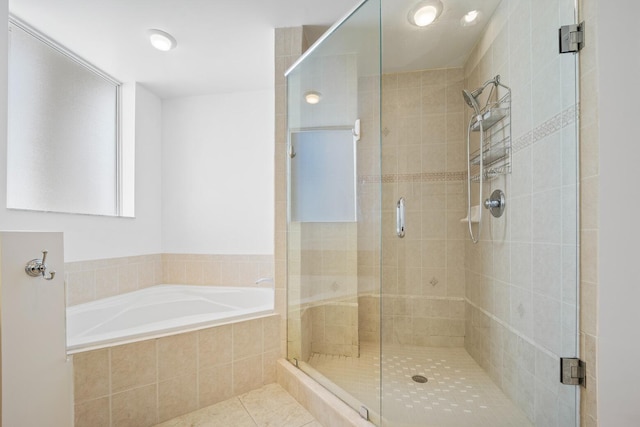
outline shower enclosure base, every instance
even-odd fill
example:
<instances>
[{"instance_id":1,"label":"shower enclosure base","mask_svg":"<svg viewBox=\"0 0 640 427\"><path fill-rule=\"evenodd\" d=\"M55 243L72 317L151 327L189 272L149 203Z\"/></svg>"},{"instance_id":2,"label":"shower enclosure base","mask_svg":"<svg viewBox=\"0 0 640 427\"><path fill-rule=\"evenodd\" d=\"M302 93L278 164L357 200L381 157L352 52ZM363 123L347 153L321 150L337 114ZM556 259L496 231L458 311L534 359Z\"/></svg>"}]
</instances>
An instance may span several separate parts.
<instances>
[{"instance_id":1,"label":"shower enclosure base","mask_svg":"<svg viewBox=\"0 0 640 427\"><path fill-rule=\"evenodd\" d=\"M494 427L531 426L527 418L493 382L487 374L468 354L464 348L442 348L384 344L383 348L388 357L383 357L382 370L382 408L380 412L378 395L381 388L379 381L380 367L379 344L362 342L360 358L318 354L314 352L309 361L309 365L373 411L381 413L384 426L405 427L411 426L446 427L490 426ZM419 383L412 380L413 375L421 375L427 378L427 383Z\"/></svg>"}]
</instances>

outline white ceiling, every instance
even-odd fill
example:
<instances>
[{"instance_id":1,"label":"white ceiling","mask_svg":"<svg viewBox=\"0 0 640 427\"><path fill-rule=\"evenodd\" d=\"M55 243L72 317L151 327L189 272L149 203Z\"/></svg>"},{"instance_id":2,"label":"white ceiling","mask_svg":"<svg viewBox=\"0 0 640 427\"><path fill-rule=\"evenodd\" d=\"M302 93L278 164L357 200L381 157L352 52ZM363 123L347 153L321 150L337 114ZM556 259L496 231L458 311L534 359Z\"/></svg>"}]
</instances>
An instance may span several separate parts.
<instances>
[{"instance_id":1,"label":"white ceiling","mask_svg":"<svg viewBox=\"0 0 640 427\"><path fill-rule=\"evenodd\" d=\"M224 93L240 91L265 90L273 87L273 28L307 25L331 25L358 4L361 0L10 0L10 12L121 81L138 81L163 98L168 98L209 93ZM392 71L461 64L460 58L465 57L473 46L482 24L460 31L459 18L474 3L488 10L484 18L489 16L500 0L443 0L445 10L439 20L430 28L419 30L406 22L407 13L417 0L390 0L384 2L385 69ZM151 27L170 32L178 40L178 47L170 52L160 52L150 47L146 33Z\"/></svg>"},{"instance_id":2,"label":"white ceiling","mask_svg":"<svg viewBox=\"0 0 640 427\"><path fill-rule=\"evenodd\" d=\"M441 0L444 5L443 12L435 22L429 26L420 28L410 24L407 18L408 13L419 0L392 0L382 2L383 24L383 67L385 72L394 72L423 69L456 67L463 66L471 51L485 27L501 0ZM470 10L479 10L480 14L475 25L461 26L461 18Z\"/></svg>"}]
</instances>

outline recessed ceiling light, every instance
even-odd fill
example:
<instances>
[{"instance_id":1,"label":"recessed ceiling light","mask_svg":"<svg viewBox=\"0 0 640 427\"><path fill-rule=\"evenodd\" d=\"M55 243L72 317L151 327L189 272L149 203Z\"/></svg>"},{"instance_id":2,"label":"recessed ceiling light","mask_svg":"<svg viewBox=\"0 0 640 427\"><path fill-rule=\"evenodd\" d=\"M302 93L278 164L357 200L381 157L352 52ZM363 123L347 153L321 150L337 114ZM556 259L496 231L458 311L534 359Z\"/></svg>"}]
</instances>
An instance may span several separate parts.
<instances>
[{"instance_id":1,"label":"recessed ceiling light","mask_svg":"<svg viewBox=\"0 0 640 427\"><path fill-rule=\"evenodd\" d=\"M304 94L305 101L309 104L318 104L322 98L322 94L320 92L314 91L309 91Z\"/></svg>"},{"instance_id":2,"label":"recessed ceiling light","mask_svg":"<svg viewBox=\"0 0 640 427\"><path fill-rule=\"evenodd\" d=\"M161 30L155 29L148 30L149 38L150 42L154 48L163 51L168 51L175 48L177 46L177 42L175 38L168 33Z\"/></svg>"},{"instance_id":3,"label":"recessed ceiling light","mask_svg":"<svg viewBox=\"0 0 640 427\"><path fill-rule=\"evenodd\" d=\"M439 0L428 0L419 2L409 13L408 18L410 23L419 27L425 27L431 24L439 17L442 12L443 8L442 2Z\"/></svg>"},{"instance_id":4,"label":"recessed ceiling light","mask_svg":"<svg viewBox=\"0 0 640 427\"><path fill-rule=\"evenodd\" d=\"M464 26L474 25L476 23L480 13L478 10L472 10L463 16L461 20L461 24Z\"/></svg>"}]
</instances>

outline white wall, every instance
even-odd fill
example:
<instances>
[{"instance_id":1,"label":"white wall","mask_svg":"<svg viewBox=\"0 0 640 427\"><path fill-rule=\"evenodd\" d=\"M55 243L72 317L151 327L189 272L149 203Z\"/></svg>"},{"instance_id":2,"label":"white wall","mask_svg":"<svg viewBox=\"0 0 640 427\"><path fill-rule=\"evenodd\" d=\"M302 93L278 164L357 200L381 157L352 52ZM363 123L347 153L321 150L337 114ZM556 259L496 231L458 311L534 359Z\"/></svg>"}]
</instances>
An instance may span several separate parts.
<instances>
[{"instance_id":1,"label":"white wall","mask_svg":"<svg viewBox=\"0 0 640 427\"><path fill-rule=\"evenodd\" d=\"M600 236L599 252L600 265L599 294L598 413L599 426L637 426L640 415L638 388L640 371L634 368L640 359L640 262L640 228L637 223L640 210L638 167L640 152L638 123L640 91L637 82L640 71L640 44L637 34L637 18L640 14L640 3L635 0L619 0L611 2L599 2L597 22L585 25L598 25L599 79L600 203ZM587 44L596 42L586 39Z\"/></svg>"},{"instance_id":2,"label":"white wall","mask_svg":"<svg viewBox=\"0 0 640 427\"><path fill-rule=\"evenodd\" d=\"M72 362L66 358L65 297L63 254L63 237L61 233L32 233L0 232L0 282L2 286L2 393L3 397L2 426L42 426L73 427L73 381ZM39 253L43 246L49 249L46 277L50 278L53 269L58 273L50 281L40 277L29 277L21 267L28 260L43 256Z\"/></svg>"},{"instance_id":3,"label":"white wall","mask_svg":"<svg viewBox=\"0 0 640 427\"><path fill-rule=\"evenodd\" d=\"M136 218L122 218L10 210L6 208L6 176L3 172L0 176L0 230L64 231L65 257L66 262L157 253L161 251L161 157L160 142L161 122L161 104L160 99L140 85L136 85L136 130ZM0 164L6 164L6 83L0 84L0 97L3 101L0 108ZM0 68L0 81L6 82L6 33L2 32L5 42L0 44L2 61ZM2 0L4 4L2 9L6 14L6 1Z\"/></svg>"},{"instance_id":4,"label":"white wall","mask_svg":"<svg viewBox=\"0 0 640 427\"><path fill-rule=\"evenodd\" d=\"M180 253L249 254L273 254L274 182L273 158L274 148L274 110L273 91L264 91L210 95L167 100L163 101L162 128L162 200L163 252Z\"/></svg>"}]
</instances>

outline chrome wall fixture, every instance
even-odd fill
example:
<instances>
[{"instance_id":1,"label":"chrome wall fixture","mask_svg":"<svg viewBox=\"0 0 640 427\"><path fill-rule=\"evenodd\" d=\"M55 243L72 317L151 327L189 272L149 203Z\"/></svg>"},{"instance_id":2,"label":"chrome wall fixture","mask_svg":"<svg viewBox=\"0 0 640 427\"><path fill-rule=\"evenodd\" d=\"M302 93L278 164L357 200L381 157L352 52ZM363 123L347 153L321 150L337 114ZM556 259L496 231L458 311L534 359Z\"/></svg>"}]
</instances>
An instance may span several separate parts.
<instances>
[{"instance_id":1,"label":"chrome wall fixture","mask_svg":"<svg viewBox=\"0 0 640 427\"><path fill-rule=\"evenodd\" d=\"M500 82L500 75L497 75L473 91L463 90L462 94L465 101L474 111L469 121L467 132L467 218L469 233L474 244L478 242L481 228L482 210L478 209L477 221L478 225L477 233L473 233L472 220L471 182L479 183L478 191L478 207L483 201L483 188L485 179L489 180L499 175L511 173L511 89ZM489 205L485 201L485 207L489 209L494 216L500 216L504 210L504 192L501 199L488 199ZM479 132L479 149L472 154L470 138L472 132ZM487 86L492 88L483 107L481 107L478 99ZM498 87L504 88L507 92L496 101ZM495 203L501 203L498 207Z\"/></svg>"},{"instance_id":2,"label":"chrome wall fixture","mask_svg":"<svg viewBox=\"0 0 640 427\"><path fill-rule=\"evenodd\" d=\"M399 238L403 238L405 235L405 201L402 196L397 202L396 213L396 233Z\"/></svg>"},{"instance_id":3,"label":"chrome wall fixture","mask_svg":"<svg viewBox=\"0 0 640 427\"><path fill-rule=\"evenodd\" d=\"M489 198L485 200L484 205L490 212L495 218L501 217L504 212L506 203L504 191L498 189L494 190Z\"/></svg>"},{"instance_id":4,"label":"chrome wall fixture","mask_svg":"<svg viewBox=\"0 0 640 427\"><path fill-rule=\"evenodd\" d=\"M50 271L50 276L46 277L47 266L46 263L47 250L43 250L42 253L43 255L41 259L36 258L28 262L25 267L25 271L29 276L33 277L37 277L41 276L46 280L53 280L55 276L56 272L54 271Z\"/></svg>"}]
</instances>

